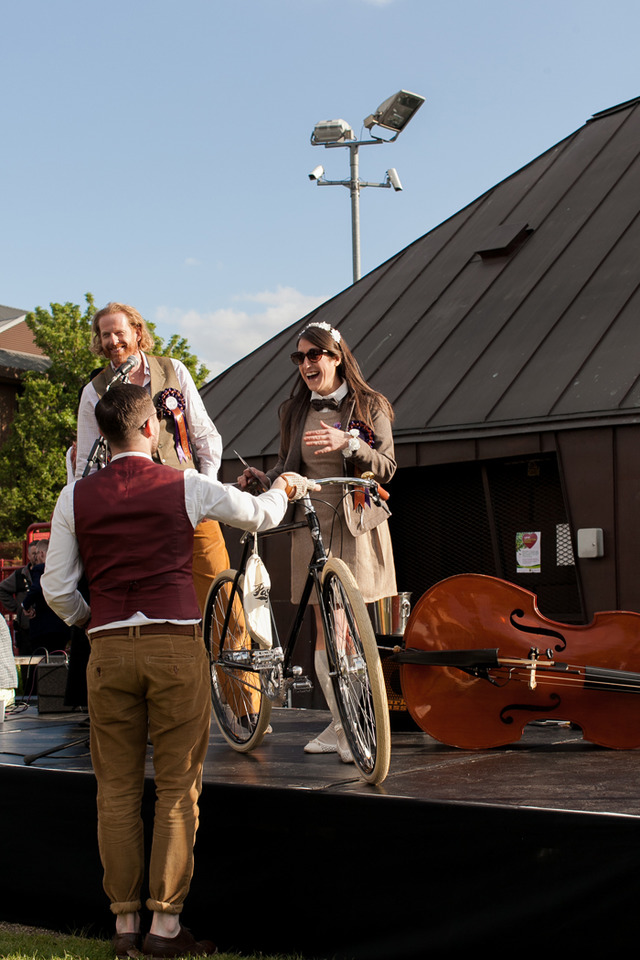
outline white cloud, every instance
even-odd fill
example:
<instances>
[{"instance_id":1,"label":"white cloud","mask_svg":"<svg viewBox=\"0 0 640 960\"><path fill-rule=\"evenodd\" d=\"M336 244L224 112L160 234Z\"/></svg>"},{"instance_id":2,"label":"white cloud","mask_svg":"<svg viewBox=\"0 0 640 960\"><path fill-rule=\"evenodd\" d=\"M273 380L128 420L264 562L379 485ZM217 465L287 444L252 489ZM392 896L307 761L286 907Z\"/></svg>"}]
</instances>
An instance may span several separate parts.
<instances>
[{"instance_id":1,"label":"white cloud","mask_svg":"<svg viewBox=\"0 0 640 960\"><path fill-rule=\"evenodd\" d=\"M245 305L244 309L234 306L224 307L205 313L173 307L162 306L157 309L153 319L159 334L166 339L176 333L188 340L191 349L215 376L291 324L302 318L327 298L323 296L305 294L293 288L279 286L274 290L267 290L257 293L247 293L234 296L232 302Z\"/></svg>"}]
</instances>

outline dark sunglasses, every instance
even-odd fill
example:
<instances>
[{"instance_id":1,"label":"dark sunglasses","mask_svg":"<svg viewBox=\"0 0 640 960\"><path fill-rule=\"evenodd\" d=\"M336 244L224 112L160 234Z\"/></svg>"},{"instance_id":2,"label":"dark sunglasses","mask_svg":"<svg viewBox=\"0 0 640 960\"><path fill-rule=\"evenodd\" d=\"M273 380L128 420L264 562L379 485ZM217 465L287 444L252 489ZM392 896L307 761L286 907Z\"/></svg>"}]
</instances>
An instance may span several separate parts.
<instances>
[{"instance_id":1,"label":"dark sunglasses","mask_svg":"<svg viewBox=\"0 0 640 960\"><path fill-rule=\"evenodd\" d=\"M316 362L320 359L322 355L332 355L328 350L317 348L313 348L306 353L299 351L294 352L290 356L293 363L298 366L302 365L307 357L312 362Z\"/></svg>"}]
</instances>

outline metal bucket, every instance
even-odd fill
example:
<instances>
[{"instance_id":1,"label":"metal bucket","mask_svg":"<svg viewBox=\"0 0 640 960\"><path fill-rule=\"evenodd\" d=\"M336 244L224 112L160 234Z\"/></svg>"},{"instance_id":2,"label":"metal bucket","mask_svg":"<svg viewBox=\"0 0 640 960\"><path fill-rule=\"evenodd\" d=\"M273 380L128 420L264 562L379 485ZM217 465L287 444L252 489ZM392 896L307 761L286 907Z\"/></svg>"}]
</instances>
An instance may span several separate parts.
<instances>
[{"instance_id":1,"label":"metal bucket","mask_svg":"<svg viewBox=\"0 0 640 960\"><path fill-rule=\"evenodd\" d=\"M380 635L395 636L403 636L409 618L411 607L410 602L411 592L404 592L393 596L380 599L372 603L372 618L375 632Z\"/></svg>"}]
</instances>

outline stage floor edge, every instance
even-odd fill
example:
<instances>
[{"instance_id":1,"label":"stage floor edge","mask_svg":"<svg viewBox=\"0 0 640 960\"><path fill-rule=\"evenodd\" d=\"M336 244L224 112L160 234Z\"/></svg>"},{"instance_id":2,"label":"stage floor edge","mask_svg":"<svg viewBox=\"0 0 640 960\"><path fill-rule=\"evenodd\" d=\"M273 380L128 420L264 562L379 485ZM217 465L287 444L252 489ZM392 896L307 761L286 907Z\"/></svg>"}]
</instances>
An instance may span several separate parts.
<instances>
[{"instance_id":1,"label":"stage floor edge","mask_svg":"<svg viewBox=\"0 0 640 960\"><path fill-rule=\"evenodd\" d=\"M214 938L222 949L350 960L445 955L452 949L498 944L517 934L528 948L624 948L634 945L640 846L640 798L637 786L638 751L611 751L583 742L579 729L553 724L528 727L522 740L508 747L484 751L462 751L439 744L418 730L394 730L390 776L378 787L362 783L352 765L342 764L335 755L309 756L301 747L327 723L327 712L276 709L265 744L247 756L232 752L213 725L204 773L195 875L183 918L197 936ZM110 934L112 918L105 904L95 837L95 786L87 744L88 722L83 714L38 715L33 706L0 725L6 893L2 920ZM143 810L150 821L154 798L150 750ZM58 746L64 749L26 764L23 759Z\"/></svg>"}]
</instances>

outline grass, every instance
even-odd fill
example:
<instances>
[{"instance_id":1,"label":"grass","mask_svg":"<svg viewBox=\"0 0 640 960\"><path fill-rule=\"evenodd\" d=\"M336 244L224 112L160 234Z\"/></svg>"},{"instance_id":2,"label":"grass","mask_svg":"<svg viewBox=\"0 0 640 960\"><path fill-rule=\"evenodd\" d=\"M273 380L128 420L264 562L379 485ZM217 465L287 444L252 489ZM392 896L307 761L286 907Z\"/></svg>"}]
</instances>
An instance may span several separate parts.
<instances>
[{"instance_id":1,"label":"grass","mask_svg":"<svg viewBox=\"0 0 640 960\"><path fill-rule=\"evenodd\" d=\"M39 929L0 923L0 957L4 960L114 960L114 953L110 941L88 938L81 935L68 935ZM287 960L287 958L268 957L263 954L250 956L228 953L218 953L215 960Z\"/></svg>"}]
</instances>

